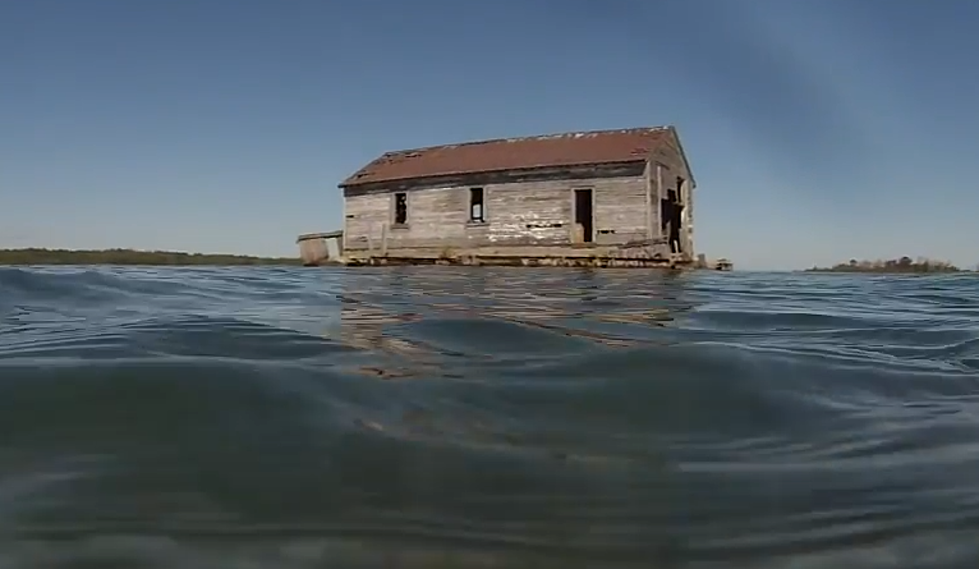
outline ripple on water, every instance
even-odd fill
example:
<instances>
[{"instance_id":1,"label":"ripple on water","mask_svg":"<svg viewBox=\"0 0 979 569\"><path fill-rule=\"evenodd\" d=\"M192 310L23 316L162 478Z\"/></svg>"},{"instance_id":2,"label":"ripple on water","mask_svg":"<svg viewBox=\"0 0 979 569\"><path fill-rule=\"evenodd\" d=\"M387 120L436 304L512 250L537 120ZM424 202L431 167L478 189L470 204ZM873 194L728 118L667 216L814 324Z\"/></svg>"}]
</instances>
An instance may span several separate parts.
<instances>
[{"instance_id":1,"label":"ripple on water","mask_svg":"<svg viewBox=\"0 0 979 569\"><path fill-rule=\"evenodd\" d=\"M961 567L979 559L973 535L979 530L979 388L979 294L970 277L864 278L838 275L710 274L671 275L642 271L435 268L370 270L83 268L0 269L0 566L293 567L353 566L443 566L800 567Z\"/></svg>"}]
</instances>

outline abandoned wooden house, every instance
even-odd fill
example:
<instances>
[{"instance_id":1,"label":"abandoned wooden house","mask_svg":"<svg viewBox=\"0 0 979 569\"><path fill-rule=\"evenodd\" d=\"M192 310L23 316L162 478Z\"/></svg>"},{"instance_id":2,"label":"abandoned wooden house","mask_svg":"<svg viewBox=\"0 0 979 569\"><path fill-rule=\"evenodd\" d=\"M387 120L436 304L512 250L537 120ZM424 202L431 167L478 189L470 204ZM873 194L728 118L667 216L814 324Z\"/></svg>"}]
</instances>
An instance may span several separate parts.
<instances>
[{"instance_id":1,"label":"abandoned wooden house","mask_svg":"<svg viewBox=\"0 0 979 569\"><path fill-rule=\"evenodd\" d=\"M688 264L694 262L693 219L694 180L674 126L583 132L471 142L385 153L340 183L345 203L343 254L348 264L443 263L597 266L644 266Z\"/></svg>"}]
</instances>

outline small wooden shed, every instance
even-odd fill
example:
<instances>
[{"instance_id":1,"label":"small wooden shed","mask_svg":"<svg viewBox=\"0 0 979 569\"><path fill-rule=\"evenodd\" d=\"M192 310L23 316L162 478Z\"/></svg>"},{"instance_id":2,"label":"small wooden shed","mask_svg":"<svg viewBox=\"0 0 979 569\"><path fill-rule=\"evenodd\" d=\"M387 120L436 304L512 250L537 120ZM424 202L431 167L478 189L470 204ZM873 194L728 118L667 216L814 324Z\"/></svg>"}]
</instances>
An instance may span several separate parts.
<instances>
[{"instance_id":1,"label":"small wooden shed","mask_svg":"<svg viewBox=\"0 0 979 569\"><path fill-rule=\"evenodd\" d=\"M304 266L317 266L331 264L343 264L343 231L320 233L309 233L298 236L297 243L300 248L300 256ZM330 240L335 241L335 253L330 253Z\"/></svg>"},{"instance_id":2,"label":"small wooden shed","mask_svg":"<svg viewBox=\"0 0 979 569\"><path fill-rule=\"evenodd\" d=\"M489 264L625 266L674 265L695 262L693 227L695 181L674 126L581 132L491 140L386 152L340 183L344 198L344 255L351 264L419 263L428 262Z\"/></svg>"}]
</instances>

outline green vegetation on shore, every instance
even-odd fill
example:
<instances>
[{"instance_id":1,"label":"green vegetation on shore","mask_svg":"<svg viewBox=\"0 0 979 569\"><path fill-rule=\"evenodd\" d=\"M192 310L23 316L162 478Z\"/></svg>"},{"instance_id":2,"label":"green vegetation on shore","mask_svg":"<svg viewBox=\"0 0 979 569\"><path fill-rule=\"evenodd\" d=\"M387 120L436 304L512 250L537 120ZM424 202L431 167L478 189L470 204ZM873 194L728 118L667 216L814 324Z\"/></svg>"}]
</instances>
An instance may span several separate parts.
<instances>
[{"instance_id":1,"label":"green vegetation on shore","mask_svg":"<svg viewBox=\"0 0 979 569\"><path fill-rule=\"evenodd\" d=\"M129 249L83 250L48 249L40 248L26 248L24 249L0 249L0 265L140 265L163 266L259 266L280 265L297 266L301 264L299 258L271 258L225 254L209 254L163 251L141 251Z\"/></svg>"},{"instance_id":2,"label":"green vegetation on shore","mask_svg":"<svg viewBox=\"0 0 979 569\"><path fill-rule=\"evenodd\" d=\"M891 274L923 274L946 273L957 273L963 270L947 262L928 259L913 260L906 256L899 259L868 261L860 261L853 259L846 263L841 263L828 268L813 267L806 272L866 273Z\"/></svg>"}]
</instances>

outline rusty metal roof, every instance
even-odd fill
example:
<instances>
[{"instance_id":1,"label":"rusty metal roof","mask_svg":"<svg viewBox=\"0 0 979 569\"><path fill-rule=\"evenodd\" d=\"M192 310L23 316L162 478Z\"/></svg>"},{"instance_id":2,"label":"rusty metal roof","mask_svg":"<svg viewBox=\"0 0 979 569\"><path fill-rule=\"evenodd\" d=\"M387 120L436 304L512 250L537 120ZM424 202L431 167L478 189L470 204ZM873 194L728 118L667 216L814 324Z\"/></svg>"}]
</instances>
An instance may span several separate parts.
<instances>
[{"instance_id":1,"label":"rusty metal roof","mask_svg":"<svg viewBox=\"0 0 979 569\"><path fill-rule=\"evenodd\" d=\"M654 148L669 138L671 127L662 126L627 129L566 133L528 137L490 140L390 152L383 154L342 182L339 187L406 179L545 167L633 162L644 160Z\"/></svg>"}]
</instances>

